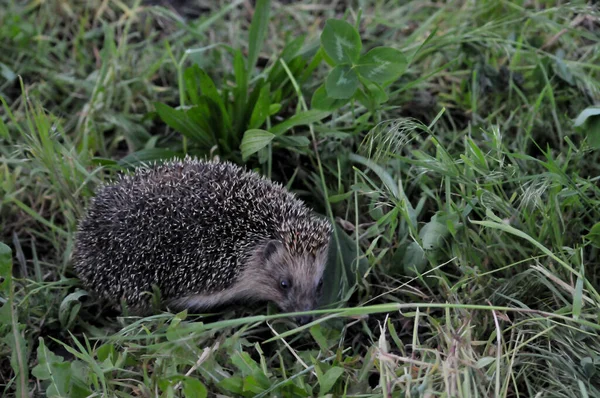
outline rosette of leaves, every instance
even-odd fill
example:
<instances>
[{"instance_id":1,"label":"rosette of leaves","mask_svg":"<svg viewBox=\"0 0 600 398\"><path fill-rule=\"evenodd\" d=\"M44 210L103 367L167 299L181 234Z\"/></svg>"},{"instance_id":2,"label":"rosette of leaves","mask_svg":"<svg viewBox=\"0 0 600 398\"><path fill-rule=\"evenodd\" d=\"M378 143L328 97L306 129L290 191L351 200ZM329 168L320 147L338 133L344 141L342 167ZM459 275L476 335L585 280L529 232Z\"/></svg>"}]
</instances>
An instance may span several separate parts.
<instances>
[{"instance_id":1,"label":"rosette of leaves","mask_svg":"<svg viewBox=\"0 0 600 398\"><path fill-rule=\"evenodd\" d=\"M155 103L156 115L167 125L183 137L182 143L177 141L171 145L176 151L196 155L216 154L225 159L242 162L258 152L260 164L268 160L270 147L282 147L293 151L305 150L309 144L307 136L287 134L292 128L318 121L327 116L327 112L309 110L290 114L290 105L293 101L295 89L293 83L302 84L322 60L317 56L318 46L304 46L305 36L300 36L288 42L279 55L261 71L255 66L267 34L271 6L269 0L257 0L248 38L248 56L244 55L241 49L235 49L225 45L216 45L215 49L231 57L233 70L224 72L221 80L214 80L208 72L195 63L180 71L180 105L175 107L162 103ZM163 158L172 155L161 149L150 151L146 150L131 154L129 158L148 160L153 157Z\"/></svg>"},{"instance_id":2,"label":"rosette of leaves","mask_svg":"<svg viewBox=\"0 0 600 398\"><path fill-rule=\"evenodd\" d=\"M325 83L319 87L313 95L311 104L313 109L331 110L339 108L354 98L370 110L388 100L384 88L399 78L406 70L408 63L406 58L399 50L384 46L376 47L361 55L362 49L362 42L359 34L355 27L343 20L329 19L326 24L320 38L323 57L328 64L333 67L326 79Z\"/></svg>"}]
</instances>

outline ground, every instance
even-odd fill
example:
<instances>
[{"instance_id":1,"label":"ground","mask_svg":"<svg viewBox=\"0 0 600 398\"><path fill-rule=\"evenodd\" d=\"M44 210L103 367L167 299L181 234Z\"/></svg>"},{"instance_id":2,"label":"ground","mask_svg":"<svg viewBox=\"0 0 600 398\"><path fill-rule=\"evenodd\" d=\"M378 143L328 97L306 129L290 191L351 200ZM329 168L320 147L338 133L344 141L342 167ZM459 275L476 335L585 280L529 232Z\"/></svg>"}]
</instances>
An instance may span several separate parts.
<instances>
[{"instance_id":1,"label":"ground","mask_svg":"<svg viewBox=\"0 0 600 398\"><path fill-rule=\"evenodd\" d=\"M504 1L491 0L442 2L398 1L126 1L0 0L0 241L0 388L5 396L185 396L245 396L600 397L600 149L600 11L596 2ZM139 318L94 299L73 273L71 258L77 224L97 186L134 167L183 154L232 160L280 181L336 226L322 305L313 322L301 328L272 305L227 308L214 315L173 314L158 310L154 316Z\"/></svg>"}]
</instances>

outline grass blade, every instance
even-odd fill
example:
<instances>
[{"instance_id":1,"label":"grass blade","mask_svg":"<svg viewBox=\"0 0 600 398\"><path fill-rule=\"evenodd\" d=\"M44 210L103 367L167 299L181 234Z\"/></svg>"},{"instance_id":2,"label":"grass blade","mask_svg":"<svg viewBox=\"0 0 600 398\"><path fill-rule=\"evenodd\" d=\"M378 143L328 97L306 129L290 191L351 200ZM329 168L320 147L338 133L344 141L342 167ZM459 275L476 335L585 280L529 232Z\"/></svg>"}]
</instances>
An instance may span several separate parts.
<instances>
[{"instance_id":1,"label":"grass blade","mask_svg":"<svg viewBox=\"0 0 600 398\"><path fill-rule=\"evenodd\" d=\"M285 121L272 127L270 130L271 133L275 135L280 135L284 133L288 130L294 127L302 125L308 125L314 123L323 119L330 115L332 111L312 110L307 110L309 111L300 112L291 117Z\"/></svg>"},{"instance_id":2,"label":"grass blade","mask_svg":"<svg viewBox=\"0 0 600 398\"><path fill-rule=\"evenodd\" d=\"M16 388L17 397L28 398L27 378L29 373L27 363L27 345L22 333L18 317L17 307L14 302L14 286L12 282L12 252L11 248L0 241L0 293L8 299L0 309L0 316L1 324L9 324L12 332L6 336L5 341L11 347L12 351L10 359L10 363L17 379Z\"/></svg>"},{"instance_id":3,"label":"grass blade","mask_svg":"<svg viewBox=\"0 0 600 398\"><path fill-rule=\"evenodd\" d=\"M257 0L252 21L250 28L249 35L248 51L247 76L252 76L254 68L258 59L260 51L265 40L269 24L270 6L271 8L270 0Z\"/></svg>"}]
</instances>

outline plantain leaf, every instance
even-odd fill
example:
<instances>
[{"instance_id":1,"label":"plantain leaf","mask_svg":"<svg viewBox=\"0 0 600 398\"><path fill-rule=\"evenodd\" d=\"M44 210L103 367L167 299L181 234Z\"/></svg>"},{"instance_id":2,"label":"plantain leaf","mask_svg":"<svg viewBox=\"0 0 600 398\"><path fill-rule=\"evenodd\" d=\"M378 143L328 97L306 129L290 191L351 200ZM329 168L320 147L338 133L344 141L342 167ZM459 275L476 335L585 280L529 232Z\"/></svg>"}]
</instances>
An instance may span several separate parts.
<instances>
[{"instance_id":1,"label":"plantain leaf","mask_svg":"<svg viewBox=\"0 0 600 398\"><path fill-rule=\"evenodd\" d=\"M247 124L245 119L246 105L248 93L248 74L246 70L244 58L240 50L234 50L234 62L233 62L236 85L233 91L234 96L234 100L232 118L234 126L234 130L236 134L241 132Z\"/></svg>"},{"instance_id":2,"label":"plantain leaf","mask_svg":"<svg viewBox=\"0 0 600 398\"><path fill-rule=\"evenodd\" d=\"M308 147L310 141L307 137L303 136L285 136L276 136L276 141L280 143L283 147Z\"/></svg>"},{"instance_id":3,"label":"plantain leaf","mask_svg":"<svg viewBox=\"0 0 600 398\"><path fill-rule=\"evenodd\" d=\"M329 111L317 110L311 110L307 111L298 113L281 123L271 128L270 132L275 135L280 135L292 128L299 125L307 125L321 120L330 115L332 113Z\"/></svg>"},{"instance_id":4,"label":"plantain leaf","mask_svg":"<svg viewBox=\"0 0 600 398\"><path fill-rule=\"evenodd\" d=\"M271 104L270 99L270 84L267 84L262 87L259 95L253 110L250 120L249 128L254 129L259 128L266 120L270 113L270 108Z\"/></svg>"},{"instance_id":5,"label":"plantain leaf","mask_svg":"<svg viewBox=\"0 0 600 398\"><path fill-rule=\"evenodd\" d=\"M267 131L259 129L250 129L245 132L242 141L240 148L241 149L242 155L244 161L250 157L250 156L264 148L275 138L275 135Z\"/></svg>"},{"instance_id":6,"label":"plantain leaf","mask_svg":"<svg viewBox=\"0 0 600 398\"><path fill-rule=\"evenodd\" d=\"M208 134L192 121L184 111L175 109L165 104L159 103L155 103L154 105L159 116L167 125L188 138L194 142L195 142L206 147L211 147L211 140Z\"/></svg>"},{"instance_id":7,"label":"plantain leaf","mask_svg":"<svg viewBox=\"0 0 600 398\"><path fill-rule=\"evenodd\" d=\"M257 0L249 32L248 64L247 66L248 70L248 76L252 76L253 69L258 59L260 50L264 43L268 28L270 8L270 0Z\"/></svg>"},{"instance_id":8,"label":"plantain leaf","mask_svg":"<svg viewBox=\"0 0 600 398\"><path fill-rule=\"evenodd\" d=\"M186 69L184 73L184 78L186 82L186 88L191 99L193 98L192 103L195 105L201 105L202 101L200 94L211 99L219 108L221 117L219 121L223 126L226 131L230 131L232 127L230 118L222 98L212 78L201 68L195 64L191 67ZM192 86L193 90L189 88L188 85Z\"/></svg>"}]
</instances>

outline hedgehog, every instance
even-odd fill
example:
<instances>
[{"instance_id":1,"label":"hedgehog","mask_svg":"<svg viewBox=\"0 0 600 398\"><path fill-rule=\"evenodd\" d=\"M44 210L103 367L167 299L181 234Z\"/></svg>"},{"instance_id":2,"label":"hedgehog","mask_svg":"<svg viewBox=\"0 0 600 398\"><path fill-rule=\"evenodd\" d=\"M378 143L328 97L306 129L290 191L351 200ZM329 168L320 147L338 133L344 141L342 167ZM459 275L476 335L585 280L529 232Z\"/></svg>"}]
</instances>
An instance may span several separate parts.
<instances>
[{"instance_id":1,"label":"hedgehog","mask_svg":"<svg viewBox=\"0 0 600 398\"><path fill-rule=\"evenodd\" d=\"M115 182L101 186L91 200L84 217L80 220L76 234L73 261L74 269L86 288L101 298L114 303L123 300L133 312L147 313L151 309L153 285L159 288L161 298L168 309L200 311L238 302L272 301L284 312L310 311L316 307L323 288L323 277L332 230L331 223L313 212L299 199L280 184L230 162L186 157L135 169L133 173L121 174ZM301 325L310 322L311 316L295 318Z\"/></svg>"}]
</instances>

